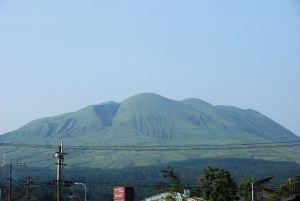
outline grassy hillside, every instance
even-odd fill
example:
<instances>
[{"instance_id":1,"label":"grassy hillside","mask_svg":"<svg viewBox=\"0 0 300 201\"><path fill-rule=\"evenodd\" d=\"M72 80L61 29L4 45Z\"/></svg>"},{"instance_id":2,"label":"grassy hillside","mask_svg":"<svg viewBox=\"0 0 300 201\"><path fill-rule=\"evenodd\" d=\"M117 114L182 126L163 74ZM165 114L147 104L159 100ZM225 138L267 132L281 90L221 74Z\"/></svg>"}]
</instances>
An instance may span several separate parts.
<instances>
[{"instance_id":1,"label":"grassy hillside","mask_svg":"<svg viewBox=\"0 0 300 201\"><path fill-rule=\"evenodd\" d=\"M295 154L300 150L295 146L275 147L270 143L279 142L299 141L299 137L262 114L253 110L243 110L235 107L221 106L215 106L198 99L187 99L180 101L176 101L151 93L146 93L133 96L120 103L110 102L89 106L74 112L52 117L35 120L14 131L0 136L1 147L0 152L6 152L8 157L18 160L27 160L39 165L47 166L61 141L63 141L70 154L68 161L73 164L79 166L89 163L91 167L123 167L141 165L158 164L164 162L187 159L198 158L219 157L258 158L272 160L288 160L299 161ZM258 143L269 143L271 146L261 147L236 147L233 145L254 144Z\"/></svg>"}]
</instances>

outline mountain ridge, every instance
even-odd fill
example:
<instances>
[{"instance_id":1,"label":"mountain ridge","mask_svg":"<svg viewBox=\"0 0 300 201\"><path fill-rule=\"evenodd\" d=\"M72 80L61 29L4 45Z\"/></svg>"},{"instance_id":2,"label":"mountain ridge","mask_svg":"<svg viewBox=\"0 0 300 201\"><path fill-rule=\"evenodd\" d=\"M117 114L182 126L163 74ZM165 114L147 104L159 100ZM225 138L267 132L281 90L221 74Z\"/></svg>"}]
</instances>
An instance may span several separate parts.
<instances>
[{"instance_id":1,"label":"mountain ridge","mask_svg":"<svg viewBox=\"0 0 300 201\"><path fill-rule=\"evenodd\" d=\"M64 141L69 142L71 146L89 145L94 146L111 146L115 147L122 146L185 146L263 143L290 141L299 141L299 137L269 118L254 110L250 109L245 110L231 106L214 106L197 98L189 98L179 101L172 100L153 93L143 93L130 97L119 103L112 101L85 107L76 111L52 117L43 118L32 121L16 130L0 136L0 141L4 143L12 143L49 145ZM74 158L75 164L81 164L85 161L91 161L94 157L102 160L112 158L109 166L123 164L149 164L159 162L154 153L134 152L138 155L131 154L136 162L127 162L123 155L114 151L104 150L106 156L89 155L89 150L85 152L80 160ZM186 158L219 156L226 157L232 156L241 157L251 157L266 158L272 151L270 150L261 153L239 150L238 154L231 151L213 150L200 153L196 151L172 153L159 153L164 160L177 160ZM294 158L288 155L296 150L292 150L288 153L284 150L278 149L271 158ZM9 148L0 146L0 150L8 149L18 158L23 157L22 148Z\"/></svg>"}]
</instances>

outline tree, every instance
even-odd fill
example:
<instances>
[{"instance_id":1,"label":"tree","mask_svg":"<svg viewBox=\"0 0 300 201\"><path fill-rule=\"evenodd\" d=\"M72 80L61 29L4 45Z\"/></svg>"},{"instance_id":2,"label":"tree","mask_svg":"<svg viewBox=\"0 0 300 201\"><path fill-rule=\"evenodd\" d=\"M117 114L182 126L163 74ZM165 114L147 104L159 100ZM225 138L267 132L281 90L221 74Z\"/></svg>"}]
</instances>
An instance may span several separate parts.
<instances>
[{"instance_id":1,"label":"tree","mask_svg":"<svg viewBox=\"0 0 300 201\"><path fill-rule=\"evenodd\" d=\"M207 201L225 201L238 200L237 193L237 187L236 182L232 179L229 171L222 169L217 168L213 168L209 166L207 166L203 171L204 173L205 174L198 178L197 177L197 181L200 185L201 191L203 198Z\"/></svg>"},{"instance_id":2,"label":"tree","mask_svg":"<svg viewBox=\"0 0 300 201\"><path fill-rule=\"evenodd\" d=\"M280 201L288 197L289 197L289 195L300 191L300 187L298 184L297 186L297 181L294 179L289 178L286 182L282 184L278 187L276 189L273 193L271 197L267 200L272 201Z\"/></svg>"},{"instance_id":3,"label":"tree","mask_svg":"<svg viewBox=\"0 0 300 201\"><path fill-rule=\"evenodd\" d=\"M161 192L167 193L167 195L165 198L165 200L170 201L175 201L177 196L177 193L179 193L183 194L184 189L183 185L180 181L179 177L175 174L174 169L171 165L168 165L166 168L166 169L160 171L163 173L163 177L165 178L169 178L171 180L171 184L169 185L164 186Z\"/></svg>"},{"instance_id":4,"label":"tree","mask_svg":"<svg viewBox=\"0 0 300 201\"><path fill-rule=\"evenodd\" d=\"M255 200L258 201L263 200L263 197L261 196L259 196L258 191L259 193L263 190L261 185L258 183L257 182L256 178L252 177L250 180L248 177L244 176L241 181L238 187L238 194L241 199L241 200L246 201L251 201L252 199L252 183L253 185L255 196Z\"/></svg>"},{"instance_id":5,"label":"tree","mask_svg":"<svg viewBox=\"0 0 300 201\"><path fill-rule=\"evenodd\" d=\"M185 166L182 167L181 175L183 179L185 187L186 188L188 178L190 173L187 167Z\"/></svg>"}]
</instances>

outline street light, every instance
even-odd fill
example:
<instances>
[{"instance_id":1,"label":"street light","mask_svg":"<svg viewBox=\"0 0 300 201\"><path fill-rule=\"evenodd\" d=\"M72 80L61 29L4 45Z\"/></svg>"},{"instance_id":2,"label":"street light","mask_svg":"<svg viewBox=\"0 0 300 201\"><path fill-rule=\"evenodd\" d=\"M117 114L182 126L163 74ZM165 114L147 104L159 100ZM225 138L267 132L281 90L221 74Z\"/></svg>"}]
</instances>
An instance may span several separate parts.
<instances>
[{"instance_id":1,"label":"street light","mask_svg":"<svg viewBox=\"0 0 300 201\"><path fill-rule=\"evenodd\" d=\"M74 183L77 185L83 185L85 190L85 201L86 201L86 188L85 184L81 183Z\"/></svg>"}]
</instances>

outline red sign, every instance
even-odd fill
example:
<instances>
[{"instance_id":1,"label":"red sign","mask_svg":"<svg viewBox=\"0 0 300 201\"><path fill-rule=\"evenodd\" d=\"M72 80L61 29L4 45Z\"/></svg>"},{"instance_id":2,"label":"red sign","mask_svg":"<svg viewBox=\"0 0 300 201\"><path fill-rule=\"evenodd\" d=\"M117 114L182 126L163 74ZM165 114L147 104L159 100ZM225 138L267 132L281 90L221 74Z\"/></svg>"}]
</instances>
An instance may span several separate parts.
<instances>
[{"instance_id":1,"label":"red sign","mask_svg":"<svg viewBox=\"0 0 300 201\"><path fill-rule=\"evenodd\" d=\"M114 187L114 200L124 200L125 196L125 187Z\"/></svg>"},{"instance_id":2,"label":"red sign","mask_svg":"<svg viewBox=\"0 0 300 201\"><path fill-rule=\"evenodd\" d=\"M114 200L117 201L134 201L134 188L132 187L118 186L120 187L114 187Z\"/></svg>"}]
</instances>

